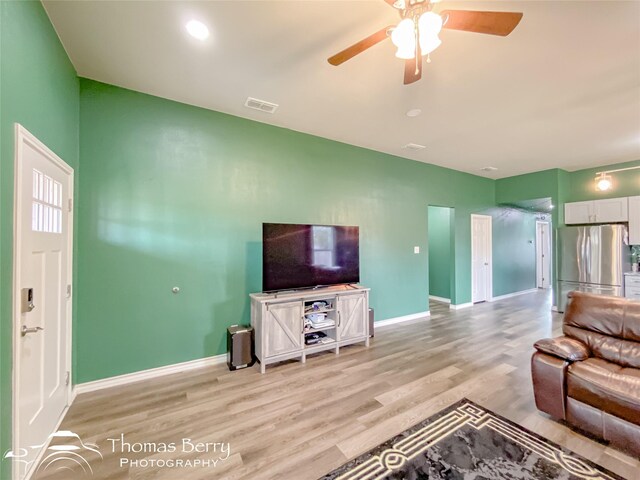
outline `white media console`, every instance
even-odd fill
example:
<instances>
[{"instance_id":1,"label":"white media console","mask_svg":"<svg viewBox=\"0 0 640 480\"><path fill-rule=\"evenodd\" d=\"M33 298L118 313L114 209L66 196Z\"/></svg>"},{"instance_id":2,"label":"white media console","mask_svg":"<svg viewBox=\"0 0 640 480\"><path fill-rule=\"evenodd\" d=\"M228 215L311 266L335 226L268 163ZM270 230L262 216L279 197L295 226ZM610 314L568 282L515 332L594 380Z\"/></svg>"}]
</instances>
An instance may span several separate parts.
<instances>
[{"instance_id":1,"label":"white media console","mask_svg":"<svg viewBox=\"0 0 640 480\"><path fill-rule=\"evenodd\" d=\"M304 364L307 355L327 350L334 350L337 355L341 346L362 342L369 347L368 296L370 290L359 285L342 285L315 289L274 293L259 293L251 294L251 321L255 334L255 352L260 363L261 373L265 373L265 365L288 359L299 357ZM305 319L312 313L326 314L326 323L334 323L318 328L305 327ZM305 334L323 332L326 336L321 344L309 345L305 344ZM326 305L321 308L313 307L314 302L321 302Z\"/></svg>"}]
</instances>

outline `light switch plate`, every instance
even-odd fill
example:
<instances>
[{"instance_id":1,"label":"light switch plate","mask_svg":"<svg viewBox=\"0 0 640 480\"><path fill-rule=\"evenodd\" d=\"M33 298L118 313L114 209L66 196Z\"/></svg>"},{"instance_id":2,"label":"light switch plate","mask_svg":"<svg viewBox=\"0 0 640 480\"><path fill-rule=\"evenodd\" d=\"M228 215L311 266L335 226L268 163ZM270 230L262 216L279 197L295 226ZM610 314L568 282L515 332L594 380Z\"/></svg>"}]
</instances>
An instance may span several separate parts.
<instances>
[{"instance_id":1,"label":"light switch plate","mask_svg":"<svg viewBox=\"0 0 640 480\"><path fill-rule=\"evenodd\" d=\"M414 254L419 254L420 252L420 247L418 246L414 246Z\"/></svg>"}]
</instances>

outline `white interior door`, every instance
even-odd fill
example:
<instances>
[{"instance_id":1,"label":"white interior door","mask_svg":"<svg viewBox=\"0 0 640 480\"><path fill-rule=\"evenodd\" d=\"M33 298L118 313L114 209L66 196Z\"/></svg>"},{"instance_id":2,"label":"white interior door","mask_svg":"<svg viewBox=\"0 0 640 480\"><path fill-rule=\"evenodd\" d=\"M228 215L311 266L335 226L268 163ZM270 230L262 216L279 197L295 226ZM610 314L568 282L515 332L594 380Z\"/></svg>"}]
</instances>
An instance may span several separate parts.
<instances>
[{"instance_id":1,"label":"white interior door","mask_svg":"<svg viewBox=\"0 0 640 480\"><path fill-rule=\"evenodd\" d=\"M536 257L537 287L546 289L550 287L551 267L551 250L550 245L551 239L549 222L541 221L536 221Z\"/></svg>"},{"instance_id":2,"label":"white interior door","mask_svg":"<svg viewBox=\"0 0 640 480\"><path fill-rule=\"evenodd\" d=\"M70 398L70 348L72 219L71 202L73 191L73 170L20 125L16 125L14 273L14 426L13 451L18 457L14 462L14 479L22 479L30 475L51 434L56 430Z\"/></svg>"},{"instance_id":3,"label":"white interior door","mask_svg":"<svg viewBox=\"0 0 640 480\"><path fill-rule=\"evenodd\" d=\"M484 215L471 215L471 236L472 258L472 302L476 303L490 300L492 296L492 217Z\"/></svg>"}]
</instances>

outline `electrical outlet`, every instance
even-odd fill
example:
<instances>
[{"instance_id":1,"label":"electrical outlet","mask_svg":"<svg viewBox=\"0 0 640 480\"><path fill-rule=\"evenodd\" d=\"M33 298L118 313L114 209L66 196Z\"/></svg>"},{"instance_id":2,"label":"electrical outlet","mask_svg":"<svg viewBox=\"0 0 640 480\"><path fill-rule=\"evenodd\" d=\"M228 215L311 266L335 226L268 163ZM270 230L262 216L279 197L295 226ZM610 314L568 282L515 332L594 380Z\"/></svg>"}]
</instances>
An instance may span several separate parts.
<instances>
[{"instance_id":1,"label":"electrical outlet","mask_svg":"<svg viewBox=\"0 0 640 480\"><path fill-rule=\"evenodd\" d=\"M419 254L420 252L420 247L418 246L414 246L414 254Z\"/></svg>"}]
</instances>

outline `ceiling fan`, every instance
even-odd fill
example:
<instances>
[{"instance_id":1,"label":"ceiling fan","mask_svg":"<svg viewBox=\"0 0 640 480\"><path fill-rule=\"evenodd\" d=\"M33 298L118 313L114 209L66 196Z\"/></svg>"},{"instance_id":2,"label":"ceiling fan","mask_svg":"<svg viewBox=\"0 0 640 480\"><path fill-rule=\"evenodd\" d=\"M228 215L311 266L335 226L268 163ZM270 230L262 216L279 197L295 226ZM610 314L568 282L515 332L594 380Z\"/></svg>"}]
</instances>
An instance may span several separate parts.
<instances>
[{"instance_id":1,"label":"ceiling fan","mask_svg":"<svg viewBox=\"0 0 640 480\"><path fill-rule=\"evenodd\" d=\"M328 62L336 67L389 37L397 48L396 56L405 60L404 79L405 85L418 81L422 74L422 57L426 55L429 63L429 54L442 43L438 36L442 28L503 36L509 35L521 20L523 13L458 10L445 10L438 14L432 11L433 4L440 0L383 0L397 10L402 19L397 25L390 25L354 44L329 58Z\"/></svg>"}]
</instances>

